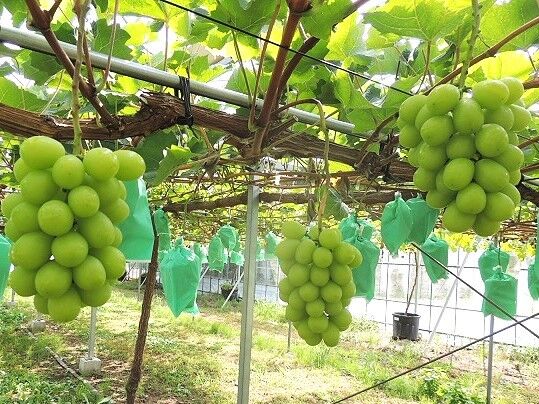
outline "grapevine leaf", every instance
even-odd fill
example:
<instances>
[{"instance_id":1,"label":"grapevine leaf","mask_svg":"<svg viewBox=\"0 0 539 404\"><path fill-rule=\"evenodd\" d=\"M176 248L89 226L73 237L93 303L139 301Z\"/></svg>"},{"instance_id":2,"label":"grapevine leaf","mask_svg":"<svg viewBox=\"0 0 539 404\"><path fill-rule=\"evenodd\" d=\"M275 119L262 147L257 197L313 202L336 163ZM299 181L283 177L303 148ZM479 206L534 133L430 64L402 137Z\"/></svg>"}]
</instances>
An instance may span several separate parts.
<instances>
[{"instance_id":1,"label":"grapevine leaf","mask_svg":"<svg viewBox=\"0 0 539 404\"><path fill-rule=\"evenodd\" d=\"M163 159L163 150L177 143L177 137L170 131L161 131L146 137L137 145L136 150L143 158L146 164L147 172L157 171L159 164Z\"/></svg>"},{"instance_id":2,"label":"grapevine leaf","mask_svg":"<svg viewBox=\"0 0 539 404\"><path fill-rule=\"evenodd\" d=\"M45 106L46 102L27 90L18 87L11 81L5 78L0 78L0 102L11 106L17 108L33 111L39 110Z\"/></svg>"},{"instance_id":3,"label":"grapevine leaf","mask_svg":"<svg viewBox=\"0 0 539 404\"><path fill-rule=\"evenodd\" d=\"M275 9L277 0L252 0L248 2L237 0L223 0L218 3L216 8L211 14L212 17L221 21L226 22L247 31L255 34L259 33L264 25L268 23ZM218 29L222 31L229 32L229 28L222 25L218 25Z\"/></svg>"},{"instance_id":4,"label":"grapevine leaf","mask_svg":"<svg viewBox=\"0 0 539 404\"><path fill-rule=\"evenodd\" d=\"M314 0L312 6L313 7L302 16L302 23L307 33L321 39L328 39L332 31L332 27L343 20L348 13L351 5L349 0L331 0L327 1L321 0Z\"/></svg>"},{"instance_id":5,"label":"grapevine leaf","mask_svg":"<svg viewBox=\"0 0 539 404\"><path fill-rule=\"evenodd\" d=\"M155 175L151 175L154 173L147 173L145 177L150 185L154 186L159 184L166 180L173 172L177 170L179 166L186 163L192 158L193 154L190 149L174 145L172 145L166 149L166 155L161 161Z\"/></svg>"},{"instance_id":6,"label":"grapevine leaf","mask_svg":"<svg viewBox=\"0 0 539 404\"><path fill-rule=\"evenodd\" d=\"M96 52L109 53L111 44L110 40L112 36L113 25L108 25L106 19L99 19L95 25L95 32L93 44L93 48ZM129 47L124 44L130 39L130 35L118 25L116 29L116 34L113 45L113 55L120 58L126 59L130 59L131 51Z\"/></svg>"}]
</instances>

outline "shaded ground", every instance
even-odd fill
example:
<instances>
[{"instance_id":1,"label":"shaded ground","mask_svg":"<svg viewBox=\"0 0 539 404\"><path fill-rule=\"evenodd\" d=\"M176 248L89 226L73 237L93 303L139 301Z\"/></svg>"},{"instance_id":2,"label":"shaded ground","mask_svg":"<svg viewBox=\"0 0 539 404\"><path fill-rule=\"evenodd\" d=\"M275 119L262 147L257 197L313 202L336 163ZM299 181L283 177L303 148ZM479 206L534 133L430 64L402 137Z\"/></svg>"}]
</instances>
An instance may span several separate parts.
<instances>
[{"instance_id":1,"label":"shaded ground","mask_svg":"<svg viewBox=\"0 0 539 404\"><path fill-rule=\"evenodd\" d=\"M32 339L23 328L33 316L30 299L19 300L16 309L0 307L0 403L48 403L53 399L59 403L107 403L107 398L122 402L136 334L141 303L137 301L135 292L124 287L116 290L110 302L99 312L97 337L98 355L103 362L103 375L89 379L99 395L70 375L53 360L44 346L52 347L74 370L85 351L88 334L89 310L85 309L76 321L62 326L47 322L47 331ZM437 345L427 350L421 343L395 342L380 333L376 325L369 322L355 322L343 336L343 341L337 348L309 347L293 334L291 351L287 352L287 325L282 307L260 302L255 307L255 325L251 371L251 402L256 403L327 403L347 395L416 365L449 348ZM144 365L144 372L139 391L139 403L235 403L239 348L240 315L238 306L233 304L221 309L222 299L204 296L199 299L202 314L195 317L185 314L175 319L161 297L157 295L153 306ZM352 403L481 403L485 397L484 352L479 346L458 354L447 360L399 379L348 401ZM536 403L539 391L539 350L497 348L493 403Z\"/></svg>"}]
</instances>

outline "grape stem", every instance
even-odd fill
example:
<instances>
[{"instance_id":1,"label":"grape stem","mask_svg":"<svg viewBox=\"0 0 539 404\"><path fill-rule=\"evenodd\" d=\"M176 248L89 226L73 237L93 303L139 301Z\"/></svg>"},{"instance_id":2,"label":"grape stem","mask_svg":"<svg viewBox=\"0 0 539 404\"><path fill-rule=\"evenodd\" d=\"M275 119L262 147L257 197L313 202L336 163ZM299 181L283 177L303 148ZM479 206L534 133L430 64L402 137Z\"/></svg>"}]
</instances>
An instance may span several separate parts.
<instances>
[{"instance_id":1,"label":"grape stem","mask_svg":"<svg viewBox=\"0 0 539 404\"><path fill-rule=\"evenodd\" d=\"M75 0L74 10L78 17L77 55L75 62L73 79L72 84L72 108L73 130L73 154L79 156L82 154L82 130L80 124L80 112L79 91L81 67L84 52L85 28L85 20L89 5L89 0L83 0L82 5L80 0Z\"/></svg>"},{"instance_id":2,"label":"grape stem","mask_svg":"<svg viewBox=\"0 0 539 404\"><path fill-rule=\"evenodd\" d=\"M471 0L472 2L473 21L472 25L472 29L468 43L469 44L467 55L462 65L461 73L458 86L461 92L464 90L465 82L473 55L473 50L480 31L481 11L480 13L481 5L479 4L479 0Z\"/></svg>"}]
</instances>

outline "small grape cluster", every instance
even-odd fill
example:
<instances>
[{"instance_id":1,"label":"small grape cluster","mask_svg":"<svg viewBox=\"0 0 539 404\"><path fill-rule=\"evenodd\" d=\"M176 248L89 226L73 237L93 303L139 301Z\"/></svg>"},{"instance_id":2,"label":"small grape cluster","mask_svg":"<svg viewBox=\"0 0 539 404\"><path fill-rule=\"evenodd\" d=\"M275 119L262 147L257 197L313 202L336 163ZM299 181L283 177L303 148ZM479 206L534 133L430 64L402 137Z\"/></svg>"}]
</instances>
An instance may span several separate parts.
<instances>
[{"instance_id":1,"label":"small grape cluster","mask_svg":"<svg viewBox=\"0 0 539 404\"><path fill-rule=\"evenodd\" d=\"M281 230L285 238L277 245L276 252L281 269L286 276L279 282L279 298L287 303L285 314L286 319L292 322L300 337L313 347L323 341L329 347L337 346L340 338L340 332L346 330L353 319L347 308L356 291L351 268L357 268L363 260L361 253L352 245L342 240L341 231L337 228L324 228L319 231L318 227L312 227L307 234L306 226L294 221L283 222Z\"/></svg>"},{"instance_id":2,"label":"small grape cluster","mask_svg":"<svg viewBox=\"0 0 539 404\"><path fill-rule=\"evenodd\" d=\"M532 117L520 99L524 92L523 84L515 78L508 77L498 80L486 80L473 85L471 97L465 94L461 97L459 89L450 83L435 87L428 95L414 95L401 104L397 124L400 130L399 138L400 146L408 148L407 157L410 164L416 168L413 179L415 186L422 191L427 192L426 201L431 207L440 209L445 208L442 219L443 227L454 232L463 232L471 229L484 238L499 232L501 222L510 218L521 199L519 191L515 186L521 181L520 169L524 161L524 156L518 145L517 132L526 129Z\"/></svg>"},{"instance_id":3,"label":"small grape cluster","mask_svg":"<svg viewBox=\"0 0 539 404\"><path fill-rule=\"evenodd\" d=\"M15 268L10 275L9 284L19 296L34 296L34 305L37 311L48 315L57 322L67 322L76 318L83 306L100 307L109 300L112 288L111 284L125 272L126 259L117 247L121 244L123 236L117 225L129 216L129 207L126 202L126 188L122 181L138 179L145 171L145 161L135 152L124 150L112 151L105 148L97 148L87 151L83 159L66 153L62 144L55 140L44 136L35 136L24 141L20 146L21 157L14 165L15 180L20 184L20 192L9 194L2 202L2 213L8 219L5 225L5 234L13 242L10 252L10 259Z\"/></svg>"}]
</instances>

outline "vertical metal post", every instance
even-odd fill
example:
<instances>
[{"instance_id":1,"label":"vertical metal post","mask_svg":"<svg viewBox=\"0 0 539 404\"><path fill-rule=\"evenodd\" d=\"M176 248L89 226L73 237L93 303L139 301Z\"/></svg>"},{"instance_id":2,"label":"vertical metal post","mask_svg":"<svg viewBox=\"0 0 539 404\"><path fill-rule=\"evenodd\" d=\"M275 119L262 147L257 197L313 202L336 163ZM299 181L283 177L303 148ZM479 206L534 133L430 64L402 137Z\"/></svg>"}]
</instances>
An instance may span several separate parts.
<instances>
[{"instance_id":1,"label":"vertical metal post","mask_svg":"<svg viewBox=\"0 0 539 404\"><path fill-rule=\"evenodd\" d=\"M458 280L456 277L448 293L439 316L432 331L428 341L427 346L432 342L439 326L444 313L446 309L452 294L456 287ZM461 277L460 276L463 270L467 260L469 253L467 252L464 257L462 262L457 272L457 276Z\"/></svg>"},{"instance_id":2,"label":"vertical metal post","mask_svg":"<svg viewBox=\"0 0 539 404\"><path fill-rule=\"evenodd\" d=\"M246 260L244 270L244 275L241 325L240 346L238 387L237 404L249 404L250 366L252 342L252 332L255 290L256 268L256 258L258 227L259 187L254 185L249 185L248 189L247 208L247 221L246 225L247 229L246 240Z\"/></svg>"},{"instance_id":3,"label":"vertical metal post","mask_svg":"<svg viewBox=\"0 0 539 404\"><path fill-rule=\"evenodd\" d=\"M491 404L492 387L493 367L494 343L494 337L492 334L494 331L494 317L492 314L490 317L490 333L491 335L489 341L489 354L488 358L487 381L487 393L486 404Z\"/></svg>"},{"instance_id":4,"label":"vertical metal post","mask_svg":"<svg viewBox=\"0 0 539 404\"><path fill-rule=\"evenodd\" d=\"M15 295L16 295L14 290L12 288L11 293L11 302L10 300L11 305L14 305L15 303Z\"/></svg>"},{"instance_id":5,"label":"vertical metal post","mask_svg":"<svg viewBox=\"0 0 539 404\"><path fill-rule=\"evenodd\" d=\"M92 306L91 310L90 327L89 331L88 354L88 359L93 359L95 356L95 348L96 336L97 308Z\"/></svg>"},{"instance_id":6,"label":"vertical metal post","mask_svg":"<svg viewBox=\"0 0 539 404\"><path fill-rule=\"evenodd\" d=\"M291 338L292 328L292 324L289 320L288 325L288 329L287 346L287 352L290 352L291 344Z\"/></svg>"},{"instance_id":7,"label":"vertical metal post","mask_svg":"<svg viewBox=\"0 0 539 404\"><path fill-rule=\"evenodd\" d=\"M420 288L420 282L419 284L420 279L419 275L421 263L421 257L420 253L416 248L415 253L415 257L416 269L415 278L414 285L415 283L414 298L414 313L418 314L417 313L418 305L418 298L419 294L418 291Z\"/></svg>"}]
</instances>

